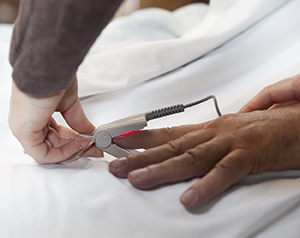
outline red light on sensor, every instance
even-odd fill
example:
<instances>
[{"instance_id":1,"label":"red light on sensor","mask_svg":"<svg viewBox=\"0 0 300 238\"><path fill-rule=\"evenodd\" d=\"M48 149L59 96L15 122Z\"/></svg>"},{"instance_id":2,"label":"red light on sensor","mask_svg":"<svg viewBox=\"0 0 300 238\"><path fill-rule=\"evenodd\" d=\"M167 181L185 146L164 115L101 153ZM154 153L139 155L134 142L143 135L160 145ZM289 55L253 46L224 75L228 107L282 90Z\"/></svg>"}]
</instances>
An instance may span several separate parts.
<instances>
[{"instance_id":1,"label":"red light on sensor","mask_svg":"<svg viewBox=\"0 0 300 238\"><path fill-rule=\"evenodd\" d=\"M123 138L128 136L138 131L132 131L127 133L117 136L119 137L116 138Z\"/></svg>"}]
</instances>

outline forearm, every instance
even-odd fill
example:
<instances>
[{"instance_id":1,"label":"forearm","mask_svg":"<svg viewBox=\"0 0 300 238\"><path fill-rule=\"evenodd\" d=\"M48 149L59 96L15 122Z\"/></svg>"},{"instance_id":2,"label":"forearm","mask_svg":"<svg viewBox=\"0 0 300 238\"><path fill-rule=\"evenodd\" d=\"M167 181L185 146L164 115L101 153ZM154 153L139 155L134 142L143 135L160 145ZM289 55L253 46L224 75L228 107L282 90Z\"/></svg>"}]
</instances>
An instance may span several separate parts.
<instances>
[{"instance_id":1,"label":"forearm","mask_svg":"<svg viewBox=\"0 0 300 238\"><path fill-rule=\"evenodd\" d=\"M16 22L11 44L10 61L14 69L13 74L13 79L20 90L28 94L37 96L48 95L58 92L68 87L72 81L78 67L91 46L100 33L107 24L122 1L123 0L88 0L84 1L80 0L22 0L18 18Z\"/></svg>"}]
</instances>

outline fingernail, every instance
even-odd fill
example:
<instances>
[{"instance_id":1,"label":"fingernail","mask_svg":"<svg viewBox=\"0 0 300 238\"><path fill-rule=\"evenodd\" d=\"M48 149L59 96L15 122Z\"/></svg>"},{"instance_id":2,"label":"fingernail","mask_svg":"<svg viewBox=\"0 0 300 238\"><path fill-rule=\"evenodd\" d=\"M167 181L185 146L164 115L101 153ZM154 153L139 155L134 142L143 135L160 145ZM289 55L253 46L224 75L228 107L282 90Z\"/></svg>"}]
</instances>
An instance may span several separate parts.
<instances>
[{"instance_id":1,"label":"fingernail","mask_svg":"<svg viewBox=\"0 0 300 238\"><path fill-rule=\"evenodd\" d=\"M80 137L82 138L80 138L77 140L76 140L80 145L82 150L86 150L87 149L94 143L93 140L92 141L89 137L88 139L86 138Z\"/></svg>"},{"instance_id":2,"label":"fingernail","mask_svg":"<svg viewBox=\"0 0 300 238\"><path fill-rule=\"evenodd\" d=\"M198 194L197 193L194 189L191 189L189 190L183 194L181 198L181 202L186 205L192 204L197 198Z\"/></svg>"},{"instance_id":3,"label":"fingernail","mask_svg":"<svg viewBox=\"0 0 300 238\"><path fill-rule=\"evenodd\" d=\"M127 159L126 157L122 157L122 158L117 159L111 162L110 165L115 168L120 168L126 165L127 163Z\"/></svg>"},{"instance_id":4,"label":"fingernail","mask_svg":"<svg viewBox=\"0 0 300 238\"><path fill-rule=\"evenodd\" d=\"M138 169L131 172L130 175L133 179L137 179L142 177L146 175L148 172L148 168L141 168L143 169Z\"/></svg>"}]
</instances>

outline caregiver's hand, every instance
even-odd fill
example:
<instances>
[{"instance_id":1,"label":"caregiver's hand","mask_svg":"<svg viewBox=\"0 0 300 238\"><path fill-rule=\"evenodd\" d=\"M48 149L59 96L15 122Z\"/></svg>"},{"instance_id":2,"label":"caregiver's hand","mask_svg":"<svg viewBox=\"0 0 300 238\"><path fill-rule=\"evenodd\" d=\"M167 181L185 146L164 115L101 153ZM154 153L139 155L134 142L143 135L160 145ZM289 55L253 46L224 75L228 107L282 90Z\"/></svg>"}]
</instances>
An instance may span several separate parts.
<instances>
[{"instance_id":1,"label":"caregiver's hand","mask_svg":"<svg viewBox=\"0 0 300 238\"><path fill-rule=\"evenodd\" d=\"M275 171L295 169L300 169L300 104L269 110L226 115L209 122L197 125L184 126L167 129L162 129L136 132L124 137L114 138L115 143L126 148L147 148L144 153L132 154L124 158L111 162L109 168L112 173L119 177L127 177L134 187L141 189L149 189L162 184L175 182L195 177L203 177L182 195L181 202L187 207L196 207L206 202L243 178L248 175L268 171Z\"/></svg>"},{"instance_id":2,"label":"caregiver's hand","mask_svg":"<svg viewBox=\"0 0 300 238\"><path fill-rule=\"evenodd\" d=\"M34 97L21 92L13 81L10 107L9 124L12 132L20 142L23 147L25 152L41 164L62 162L71 157L79 152L86 150L83 155L86 156L101 156L102 152L98 150L93 146L90 147L91 143L91 139L87 137L79 138L77 131L81 133L91 133L95 128L90 121L86 118L77 94L77 79L75 78L70 86L65 90L54 95L42 97ZM65 127L58 125L52 117L53 111L59 111L62 115L68 124L74 131Z\"/></svg>"}]
</instances>

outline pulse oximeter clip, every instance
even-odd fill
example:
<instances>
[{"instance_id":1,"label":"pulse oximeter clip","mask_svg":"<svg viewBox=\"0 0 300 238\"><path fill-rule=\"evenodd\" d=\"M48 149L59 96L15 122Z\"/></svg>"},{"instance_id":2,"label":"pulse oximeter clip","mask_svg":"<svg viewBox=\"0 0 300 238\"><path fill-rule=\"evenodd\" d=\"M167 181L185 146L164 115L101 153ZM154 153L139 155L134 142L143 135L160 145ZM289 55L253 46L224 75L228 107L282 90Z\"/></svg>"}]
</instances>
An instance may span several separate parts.
<instances>
[{"instance_id":1,"label":"pulse oximeter clip","mask_svg":"<svg viewBox=\"0 0 300 238\"><path fill-rule=\"evenodd\" d=\"M157 110L128 117L103 125L99 126L93 133L89 134L80 134L80 136L88 136L94 141L94 145L99 149L115 157L120 158L136 152L138 151L133 150L127 150L118 146L113 143L113 138L133 131L140 130L147 126L147 121L151 120L182 112L184 112L185 108L191 107L206 101L210 99L214 100L216 110L219 116L222 116L215 96L209 96L205 98L190 104L185 105L181 104Z\"/></svg>"}]
</instances>

